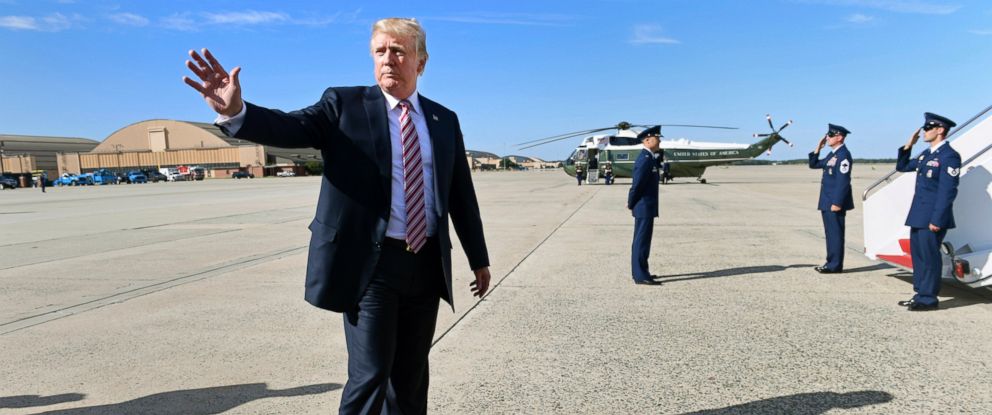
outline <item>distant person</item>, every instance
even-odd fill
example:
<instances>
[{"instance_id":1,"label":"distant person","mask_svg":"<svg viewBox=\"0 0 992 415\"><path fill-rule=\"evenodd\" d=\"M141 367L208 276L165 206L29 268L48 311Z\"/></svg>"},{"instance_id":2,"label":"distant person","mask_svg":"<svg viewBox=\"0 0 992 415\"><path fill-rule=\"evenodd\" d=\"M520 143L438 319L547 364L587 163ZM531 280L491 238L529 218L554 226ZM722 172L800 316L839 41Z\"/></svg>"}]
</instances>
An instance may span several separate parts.
<instances>
[{"instance_id":1,"label":"distant person","mask_svg":"<svg viewBox=\"0 0 992 415\"><path fill-rule=\"evenodd\" d=\"M949 119L932 113L925 113L925 122L922 128L915 131L907 143L899 148L896 169L901 172L916 172L916 183L914 197L905 224L910 227L910 242L915 296L908 300L899 302L899 306L905 306L911 311L923 311L936 310L939 304L938 295L941 287L942 259L940 248L948 229L954 228L953 203L957 195L961 165L961 156L946 141L947 133L957 124ZM917 158L911 159L911 148L918 141L921 129L924 133L924 141L931 145Z\"/></svg>"},{"instance_id":2,"label":"distant person","mask_svg":"<svg viewBox=\"0 0 992 415\"><path fill-rule=\"evenodd\" d=\"M614 181L612 162L607 161L604 165L604 180L606 185L611 185Z\"/></svg>"},{"instance_id":3,"label":"distant person","mask_svg":"<svg viewBox=\"0 0 992 415\"><path fill-rule=\"evenodd\" d=\"M655 126L642 131L638 136L644 148L636 160L632 175L633 181L628 195L627 208L630 209L635 220L632 248L632 276L635 284L648 285L660 285L649 272L648 261L653 231L654 218L658 217L659 194L659 172L657 160L661 137L660 126Z\"/></svg>"},{"instance_id":4,"label":"distant person","mask_svg":"<svg viewBox=\"0 0 992 415\"><path fill-rule=\"evenodd\" d=\"M582 183L585 178L585 171L583 166L578 164L576 164L576 177L578 184L580 187Z\"/></svg>"},{"instance_id":5,"label":"distant person","mask_svg":"<svg viewBox=\"0 0 992 415\"><path fill-rule=\"evenodd\" d=\"M40 174L39 179L41 190L44 193L46 193L47 177L47 172L43 172Z\"/></svg>"},{"instance_id":6,"label":"distant person","mask_svg":"<svg viewBox=\"0 0 992 415\"><path fill-rule=\"evenodd\" d=\"M815 149L808 156L810 169L822 169L818 209L821 213L825 233L827 257L825 264L814 268L818 273L829 274L843 272L845 243L846 212L854 208L851 183L851 177L853 165L853 158L844 143L850 131L840 125L828 124L828 131L819 141ZM819 154L825 145L831 147L831 151L824 159L819 159Z\"/></svg>"},{"instance_id":7,"label":"distant person","mask_svg":"<svg viewBox=\"0 0 992 415\"><path fill-rule=\"evenodd\" d=\"M201 93L209 106L220 115L217 122L228 135L262 144L286 148L320 148L325 163L309 249L305 299L314 306L342 313L348 356L348 380L343 390L339 410L341 414L426 413L429 381L428 358L435 329L440 297L452 304L451 247L449 216L475 276L471 290L481 298L490 285L489 259L477 200L457 114L418 93L417 82L428 60L425 31L415 19L389 18L373 23L370 46L377 86L328 88L315 105L287 113L243 102L237 66L229 74L206 48L201 55L191 50L187 66L202 82L184 79L187 84Z\"/></svg>"}]
</instances>

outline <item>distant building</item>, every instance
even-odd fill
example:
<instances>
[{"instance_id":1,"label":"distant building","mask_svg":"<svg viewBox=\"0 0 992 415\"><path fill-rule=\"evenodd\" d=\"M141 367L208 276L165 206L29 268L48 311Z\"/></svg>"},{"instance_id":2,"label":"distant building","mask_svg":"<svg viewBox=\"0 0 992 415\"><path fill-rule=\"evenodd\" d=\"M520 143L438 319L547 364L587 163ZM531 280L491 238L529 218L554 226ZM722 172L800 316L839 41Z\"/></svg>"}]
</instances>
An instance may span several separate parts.
<instances>
[{"instance_id":1,"label":"distant building","mask_svg":"<svg viewBox=\"0 0 992 415\"><path fill-rule=\"evenodd\" d=\"M72 152L85 152L90 151L101 143L90 139L70 137L55 137L16 135L0 135L0 173L10 173L14 174L46 171L50 177L55 177L59 172L57 159L59 153Z\"/></svg>"},{"instance_id":2,"label":"distant building","mask_svg":"<svg viewBox=\"0 0 992 415\"><path fill-rule=\"evenodd\" d=\"M229 177L234 171L247 170L256 176L273 175L279 171L290 170L299 175L304 174L302 164L308 161L322 161L320 151L313 149L286 149L261 145L227 136L214 124L175 120L154 119L131 124L116 131L88 152L66 152L58 156L58 173L81 173L103 168L120 171L182 166L200 166L205 168L209 177Z\"/></svg>"}]
</instances>

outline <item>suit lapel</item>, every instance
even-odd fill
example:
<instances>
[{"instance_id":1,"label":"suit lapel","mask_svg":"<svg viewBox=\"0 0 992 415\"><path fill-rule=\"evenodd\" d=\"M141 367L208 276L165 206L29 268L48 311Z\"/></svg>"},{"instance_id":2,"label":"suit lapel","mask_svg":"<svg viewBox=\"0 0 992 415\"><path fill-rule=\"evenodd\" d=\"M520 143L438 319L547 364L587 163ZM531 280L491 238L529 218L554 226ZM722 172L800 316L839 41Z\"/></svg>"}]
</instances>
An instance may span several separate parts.
<instances>
[{"instance_id":1,"label":"suit lapel","mask_svg":"<svg viewBox=\"0 0 992 415\"><path fill-rule=\"evenodd\" d=\"M378 86L367 88L364 100L365 111L368 115L370 136L372 140L380 175L380 183L389 201L391 194L392 160L389 124L384 96Z\"/></svg>"}]
</instances>

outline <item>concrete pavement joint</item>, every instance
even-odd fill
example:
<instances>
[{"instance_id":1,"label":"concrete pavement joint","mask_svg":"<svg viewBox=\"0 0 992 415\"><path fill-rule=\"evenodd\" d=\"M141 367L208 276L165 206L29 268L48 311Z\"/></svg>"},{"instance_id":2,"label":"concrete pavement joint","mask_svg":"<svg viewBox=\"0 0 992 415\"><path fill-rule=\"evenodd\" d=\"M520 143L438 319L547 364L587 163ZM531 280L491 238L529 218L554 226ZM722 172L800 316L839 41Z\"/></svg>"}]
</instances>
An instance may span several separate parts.
<instances>
[{"instance_id":1,"label":"concrete pavement joint","mask_svg":"<svg viewBox=\"0 0 992 415\"><path fill-rule=\"evenodd\" d=\"M265 254L254 255L219 266L161 282L141 287L93 300L0 324L0 335L4 335L24 329L113 304L121 303L139 297L168 289L177 286L228 273L292 255L305 250L308 246L299 246L294 248L279 250Z\"/></svg>"},{"instance_id":2,"label":"concrete pavement joint","mask_svg":"<svg viewBox=\"0 0 992 415\"><path fill-rule=\"evenodd\" d=\"M546 242L587 204L597 195L602 188L600 187L594 192L567 217L560 223L543 239L520 260L509 271L492 286L488 293L477 301L445 331L432 342L432 348L438 344L441 340L464 320L480 304L486 299L524 262Z\"/></svg>"}]
</instances>

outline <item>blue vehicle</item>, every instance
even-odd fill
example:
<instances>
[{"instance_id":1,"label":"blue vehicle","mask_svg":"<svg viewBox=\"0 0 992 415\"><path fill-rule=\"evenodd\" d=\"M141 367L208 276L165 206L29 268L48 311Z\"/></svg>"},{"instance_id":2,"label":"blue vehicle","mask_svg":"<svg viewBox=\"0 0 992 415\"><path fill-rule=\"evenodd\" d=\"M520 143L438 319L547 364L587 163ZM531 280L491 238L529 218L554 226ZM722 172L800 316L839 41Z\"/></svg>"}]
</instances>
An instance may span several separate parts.
<instances>
[{"instance_id":1,"label":"blue vehicle","mask_svg":"<svg viewBox=\"0 0 992 415\"><path fill-rule=\"evenodd\" d=\"M127 173L127 177L128 183L147 183L147 176L140 171L136 170L132 170Z\"/></svg>"},{"instance_id":2,"label":"blue vehicle","mask_svg":"<svg viewBox=\"0 0 992 415\"><path fill-rule=\"evenodd\" d=\"M99 169L91 173L94 182L99 185L110 184L117 184L118 182L117 176L112 171L105 169Z\"/></svg>"},{"instance_id":3,"label":"blue vehicle","mask_svg":"<svg viewBox=\"0 0 992 415\"><path fill-rule=\"evenodd\" d=\"M74 174L64 173L57 179L52 181L54 185L61 186L74 186L78 184L78 176Z\"/></svg>"},{"instance_id":4,"label":"blue vehicle","mask_svg":"<svg viewBox=\"0 0 992 415\"><path fill-rule=\"evenodd\" d=\"M77 179L75 185L79 186L86 185L95 185L94 175L90 173L85 173L77 176Z\"/></svg>"}]
</instances>

